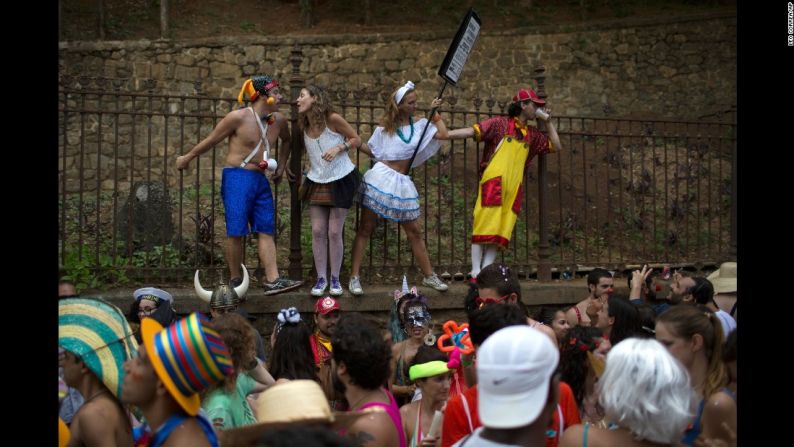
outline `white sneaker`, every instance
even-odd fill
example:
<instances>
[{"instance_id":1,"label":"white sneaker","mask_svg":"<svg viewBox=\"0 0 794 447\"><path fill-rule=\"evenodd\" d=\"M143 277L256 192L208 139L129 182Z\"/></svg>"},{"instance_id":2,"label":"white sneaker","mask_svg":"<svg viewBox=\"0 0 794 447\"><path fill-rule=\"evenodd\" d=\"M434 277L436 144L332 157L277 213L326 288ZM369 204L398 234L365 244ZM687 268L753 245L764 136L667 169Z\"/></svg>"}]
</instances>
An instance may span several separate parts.
<instances>
[{"instance_id":1,"label":"white sneaker","mask_svg":"<svg viewBox=\"0 0 794 447\"><path fill-rule=\"evenodd\" d=\"M320 276L317 281L313 288L311 290L311 295L317 297L318 297L322 296L324 292L328 285L328 283L325 278L321 277Z\"/></svg>"},{"instance_id":2,"label":"white sneaker","mask_svg":"<svg viewBox=\"0 0 794 447\"><path fill-rule=\"evenodd\" d=\"M360 283L360 278L356 276L352 276L350 279L349 284L349 289L351 293L352 294L358 296L363 295L363 290Z\"/></svg>"},{"instance_id":3,"label":"white sneaker","mask_svg":"<svg viewBox=\"0 0 794 447\"><path fill-rule=\"evenodd\" d=\"M438 277L437 273L433 273L432 275L423 279L423 285L431 287L438 291L448 291L448 285L444 283L442 279Z\"/></svg>"},{"instance_id":4,"label":"white sneaker","mask_svg":"<svg viewBox=\"0 0 794 447\"><path fill-rule=\"evenodd\" d=\"M333 296L341 296L343 293L343 289L339 280L337 277L332 276L331 278L330 287L330 295Z\"/></svg>"}]
</instances>

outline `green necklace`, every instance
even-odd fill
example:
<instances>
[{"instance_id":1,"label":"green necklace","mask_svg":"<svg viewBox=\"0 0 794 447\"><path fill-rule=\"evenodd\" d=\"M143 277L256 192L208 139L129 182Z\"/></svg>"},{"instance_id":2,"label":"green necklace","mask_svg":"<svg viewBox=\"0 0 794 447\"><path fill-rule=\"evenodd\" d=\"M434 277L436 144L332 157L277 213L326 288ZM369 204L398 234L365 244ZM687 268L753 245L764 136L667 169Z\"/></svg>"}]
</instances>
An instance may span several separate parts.
<instances>
[{"instance_id":1,"label":"green necklace","mask_svg":"<svg viewBox=\"0 0 794 447\"><path fill-rule=\"evenodd\" d=\"M404 143L408 144L412 139L414 135L413 119L412 116L409 116L409 123L411 128L411 132L409 138L406 139L402 133L400 128L397 128L397 133L399 137Z\"/></svg>"}]
</instances>

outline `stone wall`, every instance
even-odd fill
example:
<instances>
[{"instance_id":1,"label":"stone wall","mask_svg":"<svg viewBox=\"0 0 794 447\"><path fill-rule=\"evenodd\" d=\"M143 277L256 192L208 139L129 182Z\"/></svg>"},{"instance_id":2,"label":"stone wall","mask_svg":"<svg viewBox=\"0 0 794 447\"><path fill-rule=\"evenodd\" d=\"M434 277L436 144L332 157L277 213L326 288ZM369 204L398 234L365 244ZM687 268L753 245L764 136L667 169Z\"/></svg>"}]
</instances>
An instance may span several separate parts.
<instances>
[{"instance_id":1,"label":"stone wall","mask_svg":"<svg viewBox=\"0 0 794 447\"><path fill-rule=\"evenodd\" d=\"M474 97L507 101L518 85L528 85L537 64L545 64L550 105L558 115L628 117L679 117L695 119L736 109L736 17L734 13L712 13L679 17L638 19L500 31L486 22L457 87L448 89L446 94L458 97L458 107L470 109ZM144 90L146 78L156 79L158 92L194 94L197 79L204 95L235 98L245 78L258 73L273 73L284 85L289 83L291 50L296 43L303 51L302 73L306 80L335 89L389 93L408 79L416 82L421 105L429 103L441 85L436 73L452 37L450 31L406 35L391 34L275 37L235 37L198 40L61 42L59 60L61 74L131 78L129 89Z\"/></svg>"}]
</instances>

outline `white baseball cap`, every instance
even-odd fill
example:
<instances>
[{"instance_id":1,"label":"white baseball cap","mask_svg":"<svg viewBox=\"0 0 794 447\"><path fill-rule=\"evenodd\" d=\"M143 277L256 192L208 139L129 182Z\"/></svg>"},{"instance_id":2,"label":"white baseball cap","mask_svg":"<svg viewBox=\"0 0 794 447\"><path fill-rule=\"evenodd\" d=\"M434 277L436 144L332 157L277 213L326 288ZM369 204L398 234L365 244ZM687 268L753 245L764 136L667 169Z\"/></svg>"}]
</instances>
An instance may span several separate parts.
<instances>
[{"instance_id":1,"label":"white baseball cap","mask_svg":"<svg viewBox=\"0 0 794 447\"><path fill-rule=\"evenodd\" d=\"M528 326L521 325L506 327L496 332L486 339L477 351L476 368L478 380L478 408L480 420L485 427L494 428L515 428L529 425L537 419L546 405L550 386L550 380L558 365L559 353L549 337L537 330Z\"/></svg>"}]
</instances>

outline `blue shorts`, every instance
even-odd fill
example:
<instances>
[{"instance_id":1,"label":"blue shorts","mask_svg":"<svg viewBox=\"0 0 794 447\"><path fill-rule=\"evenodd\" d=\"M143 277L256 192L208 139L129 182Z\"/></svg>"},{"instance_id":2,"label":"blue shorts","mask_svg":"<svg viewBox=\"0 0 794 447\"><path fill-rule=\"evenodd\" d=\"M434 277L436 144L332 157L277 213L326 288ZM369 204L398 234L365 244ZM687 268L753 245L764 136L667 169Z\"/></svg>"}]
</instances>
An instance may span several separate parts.
<instances>
[{"instance_id":1,"label":"blue shorts","mask_svg":"<svg viewBox=\"0 0 794 447\"><path fill-rule=\"evenodd\" d=\"M221 193L224 205L227 236L232 237L241 237L249 234L249 229L254 232L274 235L275 223L275 216L273 196L268 180L265 175L259 172L237 167L225 167L222 172Z\"/></svg>"}]
</instances>

